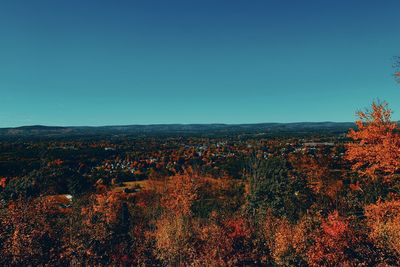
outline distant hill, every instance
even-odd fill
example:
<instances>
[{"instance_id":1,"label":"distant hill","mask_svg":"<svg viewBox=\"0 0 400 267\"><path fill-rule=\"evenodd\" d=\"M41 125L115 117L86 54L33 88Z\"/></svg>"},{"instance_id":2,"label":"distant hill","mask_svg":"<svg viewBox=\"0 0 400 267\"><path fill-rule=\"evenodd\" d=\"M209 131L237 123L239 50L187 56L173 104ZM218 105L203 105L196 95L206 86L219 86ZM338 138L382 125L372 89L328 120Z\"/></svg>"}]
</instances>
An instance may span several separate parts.
<instances>
[{"instance_id":1,"label":"distant hill","mask_svg":"<svg viewBox=\"0 0 400 267\"><path fill-rule=\"evenodd\" d=\"M355 123L341 122L299 122L297 123L268 123L246 124L166 124L144 125L109 126L91 127L69 127L47 126L39 125L10 128L0 128L0 138L31 138L33 137L42 138L78 136L97 136L120 135L181 135L202 134L225 135L241 133L246 133L282 134L326 133L345 133L350 128L354 127Z\"/></svg>"}]
</instances>

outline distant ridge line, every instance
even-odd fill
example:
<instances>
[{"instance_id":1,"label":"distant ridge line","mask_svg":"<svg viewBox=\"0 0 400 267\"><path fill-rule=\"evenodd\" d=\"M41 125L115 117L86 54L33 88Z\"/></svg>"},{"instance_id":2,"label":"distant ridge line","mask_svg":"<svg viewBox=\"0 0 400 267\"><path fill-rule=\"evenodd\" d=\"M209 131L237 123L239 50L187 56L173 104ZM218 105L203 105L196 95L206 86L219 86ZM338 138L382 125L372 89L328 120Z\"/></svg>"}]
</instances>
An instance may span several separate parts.
<instances>
[{"instance_id":1,"label":"distant ridge line","mask_svg":"<svg viewBox=\"0 0 400 267\"><path fill-rule=\"evenodd\" d=\"M310 122L304 121L302 122L272 122L250 123L166 123L144 124L133 124L111 125L107 125L91 126L89 125L75 126L43 125L26 125L11 127L0 127L0 130L9 129L52 129L75 128L94 128L117 127L146 127L169 126L260 126L283 125L319 125L324 124L345 125L355 125L355 122L336 122L332 121Z\"/></svg>"},{"instance_id":2,"label":"distant ridge line","mask_svg":"<svg viewBox=\"0 0 400 267\"><path fill-rule=\"evenodd\" d=\"M348 132L349 129L355 127L355 123L345 122L294 122L292 123L266 123L232 124L215 123L211 124L160 124L138 125L96 126L52 126L38 125L4 128L0 128L0 138L4 140L13 139L29 139L33 138L37 139L56 138L108 138L118 136L210 136L224 136L242 134L253 134L272 135L276 136L283 135L325 134L342 134Z\"/></svg>"}]
</instances>

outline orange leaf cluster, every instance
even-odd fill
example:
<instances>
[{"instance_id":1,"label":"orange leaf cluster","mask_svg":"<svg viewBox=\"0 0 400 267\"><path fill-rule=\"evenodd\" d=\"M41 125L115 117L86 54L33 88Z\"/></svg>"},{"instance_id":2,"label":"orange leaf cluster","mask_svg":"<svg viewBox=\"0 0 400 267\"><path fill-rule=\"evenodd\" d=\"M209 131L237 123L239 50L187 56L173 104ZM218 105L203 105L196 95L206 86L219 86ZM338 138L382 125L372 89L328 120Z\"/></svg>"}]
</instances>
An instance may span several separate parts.
<instances>
[{"instance_id":1,"label":"orange leaf cluster","mask_svg":"<svg viewBox=\"0 0 400 267\"><path fill-rule=\"evenodd\" d=\"M0 179L0 187L5 188L6 186L7 178L3 177L1 178Z\"/></svg>"},{"instance_id":2,"label":"orange leaf cluster","mask_svg":"<svg viewBox=\"0 0 400 267\"><path fill-rule=\"evenodd\" d=\"M359 119L356 123L359 130L350 130L348 135L354 142L348 144L347 149L346 158L354 163L352 169L361 175L373 178L380 176L389 179L400 170L400 141L399 128L397 124L391 121L391 112L386 103L377 103L373 102L371 110L358 113Z\"/></svg>"},{"instance_id":3,"label":"orange leaf cluster","mask_svg":"<svg viewBox=\"0 0 400 267\"><path fill-rule=\"evenodd\" d=\"M351 247L353 238L351 230L348 223L344 218L340 217L336 210L329 215L327 219L323 220L321 225L321 229L315 233L314 242L314 246L311 247L307 254L310 266L347 266L351 265L345 252Z\"/></svg>"},{"instance_id":4,"label":"orange leaf cluster","mask_svg":"<svg viewBox=\"0 0 400 267\"><path fill-rule=\"evenodd\" d=\"M196 176L185 174L187 175L178 175L171 177L171 181L168 189L165 195L162 199L162 206L178 215L178 214L185 215L191 215L191 208L192 204L198 197L197 191L199 186L198 178Z\"/></svg>"},{"instance_id":5,"label":"orange leaf cluster","mask_svg":"<svg viewBox=\"0 0 400 267\"><path fill-rule=\"evenodd\" d=\"M231 219L224 222L225 228L226 226L229 230L227 233L229 238L235 238L248 237L250 236L250 232L248 228L244 219L242 218L238 218L236 219Z\"/></svg>"},{"instance_id":6,"label":"orange leaf cluster","mask_svg":"<svg viewBox=\"0 0 400 267\"><path fill-rule=\"evenodd\" d=\"M91 219L94 215L99 215L103 218L106 223L111 224L116 222L122 206L123 201L126 197L125 193L112 191L108 191L101 194L96 194L93 198L94 202L92 206L82 209L82 214L86 215L86 223L89 224Z\"/></svg>"},{"instance_id":7,"label":"orange leaf cluster","mask_svg":"<svg viewBox=\"0 0 400 267\"><path fill-rule=\"evenodd\" d=\"M372 204L365 207L365 212L367 224L370 229L370 237L380 248L392 250L400 258L400 200L393 200L391 201L387 201L385 202L379 201L375 204Z\"/></svg>"},{"instance_id":8,"label":"orange leaf cluster","mask_svg":"<svg viewBox=\"0 0 400 267\"><path fill-rule=\"evenodd\" d=\"M21 200L17 200L9 204L5 216L0 218L0 240L5 241L0 245L0 250L2 257L10 258L14 266L35 266L42 265L39 259L46 259L48 265L52 265L51 260L57 261L58 254L44 248L56 242L57 236L54 229L51 225L51 220L47 216L49 211L46 205L41 201L32 201L26 202Z\"/></svg>"}]
</instances>

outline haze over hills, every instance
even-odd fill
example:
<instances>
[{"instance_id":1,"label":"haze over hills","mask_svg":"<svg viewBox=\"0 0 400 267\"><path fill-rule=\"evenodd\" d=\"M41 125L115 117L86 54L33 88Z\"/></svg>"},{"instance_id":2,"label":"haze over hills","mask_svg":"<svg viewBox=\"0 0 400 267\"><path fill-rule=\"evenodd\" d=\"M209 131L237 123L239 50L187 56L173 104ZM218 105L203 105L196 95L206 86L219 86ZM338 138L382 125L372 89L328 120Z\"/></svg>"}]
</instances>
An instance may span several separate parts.
<instances>
[{"instance_id":1,"label":"haze over hills","mask_svg":"<svg viewBox=\"0 0 400 267\"><path fill-rule=\"evenodd\" d=\"M142 134L149 135L182 134L186 135L195 134L219 134L242 133L288 134L305 133L345 133L350 128L354 127L355 123L345 122L298 122L294 123L267 123L245 124L222 124L218 123L212 124L164 124L142 125L93 126L69 126L65 127L59 126L46 126L40 125L16 127L12 128L0 128L0 138L25 137L65 137L72 136L111 135L121 135L119 134L134 135Z\"/></svg>"}]
</instances>

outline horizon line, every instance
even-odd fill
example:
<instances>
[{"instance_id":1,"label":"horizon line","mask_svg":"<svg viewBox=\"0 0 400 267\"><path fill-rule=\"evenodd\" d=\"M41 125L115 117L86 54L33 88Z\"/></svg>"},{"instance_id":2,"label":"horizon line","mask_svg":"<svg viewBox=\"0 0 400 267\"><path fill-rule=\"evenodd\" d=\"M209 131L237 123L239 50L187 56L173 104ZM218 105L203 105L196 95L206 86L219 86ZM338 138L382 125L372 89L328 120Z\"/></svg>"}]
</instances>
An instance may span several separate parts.
<instances>
[{"instance_id":1,"label":"horizon line","mask_svg":"<svg viewBox=\"0 0 400 267\"><path fill-rule=\"evenodd\" d=\"M243 123L221 123L217 122L209 123L160 123L138 124L112 124L106 125L108 124L102 125L63 125L38 124L34 124L15 126L0 126L0 129L12 129L32 127L48 127L69 128L73 128L88 127L92 128L111 127L118 127L141 126L154 126L183 125L181 126L190 125L224 125L228 126L243 125L250 125L273 124L297 124L316 123L314 124L321 123L335 123L339 124L350 123L354 124L356 122L344 121L294 121L292 122L265 122Z\"/></svg>"}]
</instances>

